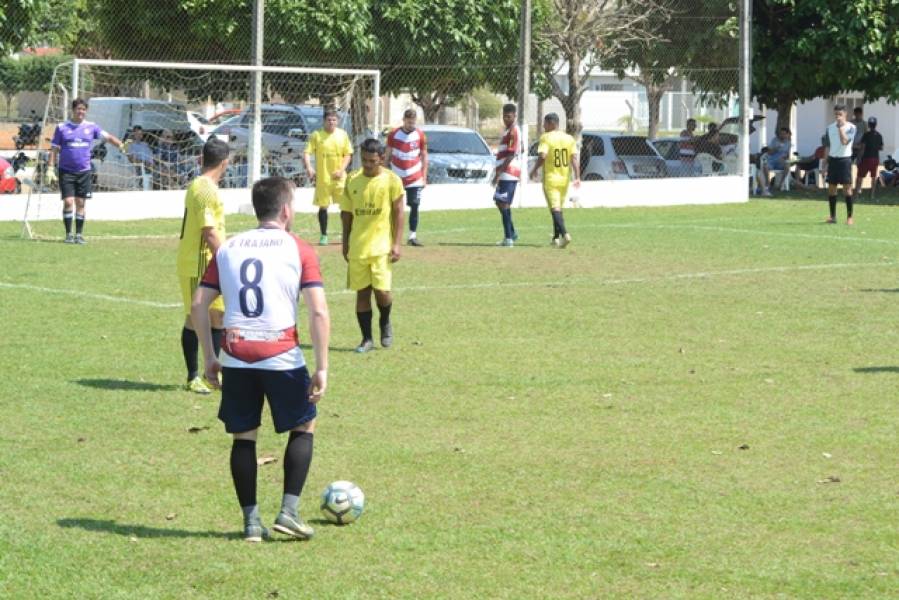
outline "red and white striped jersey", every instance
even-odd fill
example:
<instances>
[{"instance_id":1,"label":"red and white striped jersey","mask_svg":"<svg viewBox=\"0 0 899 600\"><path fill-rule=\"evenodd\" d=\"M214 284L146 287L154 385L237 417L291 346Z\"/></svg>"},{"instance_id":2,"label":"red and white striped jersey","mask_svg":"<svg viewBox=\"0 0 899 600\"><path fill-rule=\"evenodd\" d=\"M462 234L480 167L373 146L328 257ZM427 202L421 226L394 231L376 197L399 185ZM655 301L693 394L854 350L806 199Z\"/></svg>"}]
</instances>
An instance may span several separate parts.
<instances>
[{"instance_id":1,"label":"red and white striped jersey","mask_svg":"<svg viewBox=\"0 0 899 600\"><path fill-rule=\"evenodd\" d=\"M277 228L258 228L240 234L224 242L207 268L200 285L217 290L222 294L225 306L224 324L225 338L222 343L221 364L227 367L279 370L292 370L305 365L305 359L299 345L296 330L296 317L301 288L323 286L317 254L310 245L293 234Z\"/></svg>"},{"instance_id":2,"label":"red and white striped jersey","mask_svg":"<svg viewBox=\"0 0 899 600\"><path fill-rule=\"evenodd\" d=\"M521 147L520 133L517 127L514 123L512 126L505 130L496 154L496 166L498 169L505 159L511 156L513 157L509 164L503 169L499 179L502 181L519 181L521 173L521 165L520 161Z\"/></svg>"},{"instance_id":3,"label":"red and white striped jersey","mask_svg":"<svg viewBox=\"0 0 899 600\"><path fill-rule=\"evenodd\" d=\"M427 148L427 140L424 132L417 128L410 132L405 131L400 127L395 129L388 135L387 146L391 148L390 166L393 172L401 178L404 188L421 187L425 185L421 152L422 148Z\"/></svg>"}]
</instances>

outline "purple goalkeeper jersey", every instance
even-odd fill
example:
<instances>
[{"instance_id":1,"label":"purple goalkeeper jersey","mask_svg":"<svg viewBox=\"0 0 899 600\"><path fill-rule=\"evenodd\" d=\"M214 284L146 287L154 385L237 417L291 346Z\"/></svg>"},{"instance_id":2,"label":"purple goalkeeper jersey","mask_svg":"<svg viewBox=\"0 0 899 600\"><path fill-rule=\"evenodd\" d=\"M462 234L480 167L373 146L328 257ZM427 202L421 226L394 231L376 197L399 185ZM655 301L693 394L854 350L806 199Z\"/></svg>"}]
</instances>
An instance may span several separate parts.
<instances>
[{"instance_id":1,"label":"purple goalkeeper jersey","mask_svg":"<svg viewBox=\"0 0 899 600\"><path fill-rule=\"evenodd\" d=\"M90 154L93 140L103 138L106 134L97 124L85 120L79 124L75 124L69 121L58 125L52 139L51 145L60 149L59 154L59 168L64 171L79 173L91 170Z\"/></svg>"}]
</instances>

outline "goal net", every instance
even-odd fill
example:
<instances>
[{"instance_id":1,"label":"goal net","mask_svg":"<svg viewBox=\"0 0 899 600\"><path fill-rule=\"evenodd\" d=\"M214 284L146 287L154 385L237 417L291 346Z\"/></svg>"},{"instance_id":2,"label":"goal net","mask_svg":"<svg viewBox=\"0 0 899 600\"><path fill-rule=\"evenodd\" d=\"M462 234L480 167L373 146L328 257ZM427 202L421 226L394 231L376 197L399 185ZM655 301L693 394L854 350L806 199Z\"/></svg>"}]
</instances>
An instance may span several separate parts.
<instances>
[{"instance_id":1,"label":"goal net","mask_svg":"<svg viewBox=\"0 0 899 600\"><path fill-rule=\"evenodd\" d=\"M26 234L31 235L29 223L45 213L51 200L56 205L59 195L55 174L45 166L50 140L57 125L70 118L72 99L83 98L90 104L86 118L128 144L124 153L110 143L95 142L92 150L93 193L113 192L139 194L147 192L183 190L199 172L202 146L211 135L228 142L232 151L230 165L220 186L227 188L244 188L252 185L252 158L258 160L260 176L281 175L293 180L298 186L310 186L301 158L308 136L322 125L325 110L337 110L340 125L356 144L380 131L379 71L371 70L100 60L78 60L56 68L45 111L42 138L30 180L30 197L24 218ZM260 127L262 136L258 147L252 142L256 113L253 109L253 76L261 77Z\"/></svg>"}]
</instances>

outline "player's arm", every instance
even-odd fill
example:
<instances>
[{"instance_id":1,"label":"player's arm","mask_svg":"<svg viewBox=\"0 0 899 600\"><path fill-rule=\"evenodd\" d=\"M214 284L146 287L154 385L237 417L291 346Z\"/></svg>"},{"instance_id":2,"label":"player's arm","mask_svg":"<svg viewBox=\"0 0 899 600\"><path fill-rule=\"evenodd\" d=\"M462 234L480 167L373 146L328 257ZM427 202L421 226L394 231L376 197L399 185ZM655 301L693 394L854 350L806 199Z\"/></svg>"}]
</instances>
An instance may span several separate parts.
<instances>
[{"instance_id":1,"label":"player's arm","mask_svg":"<svg viewBox=\"0 0 899 600\"><path fill-rule=\"evenodd\" d=\"M125 152L127 148L121 140L112 134L105 131L101 131L101 136L104 141L111 143L118 148L124 152Z\"/></svg>"},{"instance_id":2,"label":"player's arm","mask_svg":"<svg viewBox=\"0 0 899 600\"><path fill-rule=\"evenodd\" d=\"M570 159L572 168L574 175L574 186L579 188L581 181L580 172L579 155L576 147L575 147Z\"/></svg>"},{"instance_id":3,"label":"player's arm","mask_svg":"<svg viewBox=\"0 0 899 600\"><path fill-rule=\"evenodd\" d=\"M218 290L200 285L195 292L191 306L191 321L194 327L203 352L205 368L204 374L209 384L218 390L220 387L219 376L221 365L215 355L210 324L209 309L211 304L219 294Z\"/></svg>"},{"instance_id":4,"label":"player's arm","mask_svg":"<svg viewBox=\"0 0 899 600\"><path fill-rule=\"evenodd\" d=\"M846 132L848 128L848 124L844 123L842 126L838 126L837 128L839 135L840 140L842 145L846 146L849 142L849 138Z\"/></svg>"},{"instance_id":5,"label":"player's arm","mask_svg":"<svg viewBox=\"0 0 899 600\"><path fill-rule=\"evenodd\" d=\"M332 175L333 179L341 179L345 176L347 167L348 167L352 159L352 153L344 155L340 168Z\"/></svg>"},{"instance_id":6,"label":"player's arm","mask_svg":"<svg viewBox=\"0 0 899 600\"><path fill-rule=\"evenodd\" d=\"M545 150L544 152L539 152L533 168L530 173L530 179L536 181L537 179L537 174L540 168L544 165L547 154Z\"/></svg>"},{"instance_id":7,"label":"player's arm","mask_svg":"<svg viewBox=\"0 0 899 600\"><path fill-rule=\"evenodd\" d=\"M201 237L213 254L215 253L223 242L222 236L216 228L212 227L203 227L201 231Z\"/></svg>"},{"instance_id":8,"label":"player's arm","mask_svg":"<svg viewBox=\"0 0 899 600\"><path fill-rule=\"evenodd\" d=\"M404 230L404 208L403 204L404 198L404 193L393 201L391 207L392 241L392 245L390 255L390 262L396 262L400 259L401 253L401 245L400 241L402 238Z\"/></svg>"},{"instance_id":9,"label":"player's arm","mask_svg":"<svg viewBox=\"0 0 899 600\"><path fill-rule=\"evenodd\" d=\"M309 329L315 357L315 370L311 379L309 393L309 401L313 403L318 402L322 397L327 387L328 351L330 332L330 318L323 286L303 287L302 293L309 317Z\"/></svg>"},{"instance_id":10,"label":"player's arm","mask_svg":"<svg viewBox=\"0 0 899 600\"><path fill-rule=\"evenodd\" d=\"M311 135L307 144L304 149L303 156L303 162L308 178L314 182L316 179L316 174L315 170L312 166L310 158L310 154L316 149L314 133L313 135Z\"/></svg>"},{"instance_id":11,"label":"player's arm","mask_svg":"<svg viewBox=\"0 0 899 600\"><path fill-rule=\"evenodd\" d=\"M353 220L353 213L342 209L341 213L342 235L342 253L345 261L348 261L349 242L350 234L352 230Z\"/></svg>"}]
</instances>

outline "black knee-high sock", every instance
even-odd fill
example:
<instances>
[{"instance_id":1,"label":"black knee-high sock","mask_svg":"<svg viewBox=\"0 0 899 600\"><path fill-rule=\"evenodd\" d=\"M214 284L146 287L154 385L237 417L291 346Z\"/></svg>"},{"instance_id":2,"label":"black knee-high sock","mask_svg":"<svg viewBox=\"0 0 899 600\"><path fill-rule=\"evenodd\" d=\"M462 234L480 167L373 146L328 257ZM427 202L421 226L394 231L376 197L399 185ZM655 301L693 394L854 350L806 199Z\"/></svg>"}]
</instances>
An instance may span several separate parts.
<instances>
[{"instance_id":1,"label":"black knee-high sock","mask_svg":"<svg viewBox=\"0 0 899 600\"><path fill-rule=\"evenodd\" d=\"M392 303L384 306L378 305L379 313L379 327L383 330L385 326L389 323L390 319L390 314L392 306Z\"/></svg>"},{"instance_id":2,"label":"black knee-high sock","mask_svg":"<svg viewBox=\"0 0 899 600\"><path fill-rule=\"evenodd\" d=\"M372 323L373 311L369 310L370 311L361 312L357 311L357 318L362 334L363 340L372 340Z\"/></svg>"},{"instance_id":3,"label":"black knee-high sock","mask_svg":"<svg viewBox=\"0 0 899 600\"><path fill-rule=\"evenodd\" d=\"M847 208L847 217L850 218L853 216L853 206L854 200L852 194L845 194L845 200Z\"/></svg>"},{"instance_id":4,"label":"black knee-high sock","mask_svg":"<svg viewBox=\"0 0 899 600\"><path fill-rule=\"evenodd\" d=\"M837 199L836 195L831 195L833 196L828 196L829 210L831 220L836 220L836 209Z\"/></svg>"},{"instance_id":5,"label":"black knee-high sock","mask_svg":"<svg viewBox=\"0 0 899 600\"><path fill-rule=\"evenodd\" d=\"M326 208L319 208L318 215L318 220L320 228L320 232L322 236L327 235L328 223L328 213Z\"/></svg>"},{"instance_id":6,"label":"black knee-high sock","mask_svg":"<svg viewBox=\"0 0 899 600\"><path fill-rule=\"evenodd\" d=\"M83 231L85 216L76 214L75 216L75 220L76 234L81 235Z\"/></svg>"},{"instance_id":7,"label":"black knee-high sock","mask_svg":"<svg viewBox=\"0 0 899 600\"><path fill-rule=\"evenodd\" d=\"M222 339L224 331L224 329L211 328L212 340L213 344L213 348L215 356L218 357L220 352Z\"/></svg>"},{"instance_id":8,"label":"black knee-high sock","mask_svg":"<svg viewBox=\"0 0 899 600\"><path fill-rule=\"evenodd\" d=\"M187 371L187 381L191 381L198 376L198 339L195 331L182 327L181 340L182 351Z\"/></svg>"},{"instance_id":9,"label":"black knee-high sock","mask_svg":"<svg viewBox=\"0 0 899 600\"><path fill-rule=\"evenodd\" d=\"M560 237L566 235L567 231L565 227L563 215L562 215L561 211L552 211L552 215L555 226Z\"/></svg>"},{"instance_id":10,"label":"black knee-high sock","mask_svg":"<svg viewBox=\"0 0 899 600\"><path fill-rule=\"evenodd\" d=\"M300 497L310 466L313 453L313 433L292 431L285 449L284 462L284 494L289 494Z\"/></svg>"},{"instance_id":11,"label":"black knee-high sock","mask_svg":"<svg viewBox=\"0 0 899 600\"><path fill-rule=\"evenodd\" d=\"M505 238L510 240L513 236L513 232L511 214L511 208L501 208L500 210Z\"/></svg>"},{"instance_id":12,"label":"black knee-high sock","mask_svg":"<svg viewBox=\"0 0 899 600\"><path fill-rule=\"evenodd\" d=\"M419 220L419 206L416 204L412 204L410 208L409 228L411 233L416 233Z\"/></svg>"},{"instance_id":13,"label":"black knee-high sock","mask_svg":"<svg viewBox=\"0 0 899 600\"><path fill-rule=\"evenodd\" d=\"M67 237L72 231L73 212L64 210L63 215L63 220L65 228L66 233Z\"/></svg>"},{"instance_id":14,"label":"black knee-high sock","mask_svg":"<svg viewBox=\"0 0 899 600\"><path fill-rule=\"evenodd\" d=\"M257 504L256 494L257 480L256 442L252 440L237 440L233 440L230 459L230 466L235 489L241 507L253 506Z\"/></svg>"}]
</instances>

